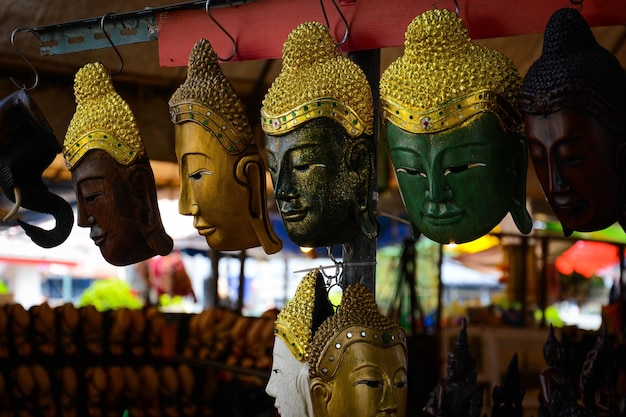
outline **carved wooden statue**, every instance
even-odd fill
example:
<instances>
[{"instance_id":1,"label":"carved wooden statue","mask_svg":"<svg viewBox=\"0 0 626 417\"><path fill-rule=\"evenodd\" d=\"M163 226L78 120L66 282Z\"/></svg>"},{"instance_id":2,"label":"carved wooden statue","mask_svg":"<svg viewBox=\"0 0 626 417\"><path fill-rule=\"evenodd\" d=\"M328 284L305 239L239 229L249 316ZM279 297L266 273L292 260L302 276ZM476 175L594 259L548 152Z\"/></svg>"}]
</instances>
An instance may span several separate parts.
<instances>
[{"instance_id":1,"label":"carved wooden statue","mask_svg":"<svg viewBox=\"0 0 626 417\"><path fill-rule=\"evenodd\" d=\"M616 391L616 387L619 376L619 364L613 344L614 340L608 335L605 327L602 332L598 337L594 346L588 353L582 368L580 376L580 388L584 406L589 410L597 417L612 417L623 416L624 414L620 412L620 403Z\"/></svg>"},{"instance_id":2,"label":"carved wooden statue","mask_svg":"<svg viewBox=\"0 0 626 417\"><path fill-rule=\"evenodd\" d=\"M562 345L555 336L554 329L551 325L549 335L543 349L544 358L547 366L539 375L540 384L539 405L540 403L539 417L590 417L594 415L579 404L578 404L575 388L565 366L565 351Z\"/></svg>"},{"instance_id":3,"label":"carved wooden statue","mask_svg":"<svg viewBox=\"0 0 626 417\"><path fill-rule=\"evenodd\" d=\"M312 338L322 322L333 314L333 308L328 298L322 275L318 269L308 273L300 282L293 298L278 315L274 329L275 338L273 352L272 372L266 388L267 394L275 398L275 406L282 417L313 417L313 412L310 393L309 365L308 360Z\"/></svg>"},{"instance_id":4,"label":"carved wooden statue","mask_svg":"<svg viewBox=\"0 0 626 417\"><path fill-rule=\"evenodd\" d=\"M66 165L70 171L77 199L78 226L90 228L90 236L106 261L114 265L122 266L142 261L156 255L166 255L172 250L173 241L166 233L162 224L158 205L154 176L144 144L131 109L115 90L108 71L101 63L89 63L80 69L75 77L74 89L77 106L66 134L63 149Z\"/></svg>"},{"instance_id":5,"label":"carved wooden statue","mask_svg":"<svg viewBox=\"0 0 626 417\"><path fill-rule=\"evenodd\" d=\"M467 323L464 319L453 350L448 353L448 359L447 374L432 392L429 400L423 410L424 414L440 417L479 417L483 400L483 387L477 384L476 361L470 353L467 334Z\"/></svg>"},{"instance_id":6,"label":"carved wooden statue","mask_svg":"<svg viewBox=\"0 0 626 417\"><path fill-rule=\"evenodd\" d=\"M515 353L510 361L506 372L503 378L501 385L495 386L492 392L492 397L493 401L491 417L523 417L523 412L522 403L525 393L525 389L521 386L520 381L517 352Z\"/></svg>"},{"instance_id":7,"label":"carved wooden statue","mask_svg":"<svg viewBox=\"0 0 626 417\"><path fill-rule=\"evenodd\" d=\"M626 73L617 58L597 43L592 31L579 11L572 8L563 8L553 13L546 27L542 55L532 64L524 78L520 99L531 158L538 178L547 200L563 227L564 234L568 236L574 231L593 231L603 229L618 221L624 229L626 163L624 149L626 141Z\"/></svg>"}]
</instances>

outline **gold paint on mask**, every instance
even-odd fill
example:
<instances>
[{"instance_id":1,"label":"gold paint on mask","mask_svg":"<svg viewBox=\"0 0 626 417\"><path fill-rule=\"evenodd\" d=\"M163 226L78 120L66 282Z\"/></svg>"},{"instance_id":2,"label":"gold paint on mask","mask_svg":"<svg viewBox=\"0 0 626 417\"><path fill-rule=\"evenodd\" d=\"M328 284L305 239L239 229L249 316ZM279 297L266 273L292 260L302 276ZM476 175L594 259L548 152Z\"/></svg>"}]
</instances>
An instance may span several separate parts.
<instances>
[{"instance_id":1,"label":"gold paint on mask","mask_svg":"<svg viewBox=\"0 0 626 417\"><path fill-rule=\"evenodd\" d=\"M383 348L401 344L406 354L406 338L404 330L387 317L381 314L371 292L363 284L352 284L344 290L341 303L336 314L327 319L320 327L313 338L309 356L310 374L312 378L318 377L325 380L332 379L341 364L341 357L350 345L360 342Z\"/></svg>"},{"instance_id":2,"label":"gold paint on mask","mask_svg":"<svg viewBox=\"0 0 626 417\"><path fill-rule=\"evenodd\" d=\"M363 72L357 64L337 53L332 36L327 28L318 22L305 22L292 31L285 42L283 49L283 68L266 95L261 109L262 127L265 132L272 135L281 135L296 129L304 122L319 117L330 117L337 121L353 138L364 132L370 136L373 131L373 102L370 86Z\"/></svg>"},{"instance_id":3,"label":"gold paint on mask","mask_svg":"<svg viewBox=\"0 0 626 417\"><path fill-rule=\"evenodd\" d=\"M190 52L187 79L174 93L169 101L170 115L175 127L175 147L181 179L179 213L194 216L194 225L200 234L204 235L210 247L217 250L240 250L261 245L267 254L277 253L282 247L282 243L272 228L267 207L265 165L256 143L243 106L232 86L222 72L211 44L205 39L200 39Z\"/></svg>"},{"instance_id":4,"label":"gold paint on mask","mask_svg":"<svg viewBox=\"0 0 626 417\"><path fill-rule=\"evenodd\" d=\"M141 136L134 116L129 106L114 89L109 72L100 62L87 64L78 71L75 77L74 90L77 106L76 111L68 127L63 146L63 152L67 168L71 171L89 150L100 149L106 152L122 165L128 166L136 160L147 156Z\"/></svg>"},{"instance_id":5,"label":"gold paint on mask","mask_svg":"<svg viewBox=\"0 0 626 417\"><path fill-rule=\"evenodd\" d=\"M296 359L300 361L304 361L308 359L308 353L312 336L312 324L315 302L315 287L320 271L317 269L308 273L299 283L294 296L290 302L284 307L278 315L275 325L274 333L278 337L283 340L285 344L290 350Z\"/></svg>"},{"instance_id":6,"label":"gold paint on mask","mask_svg":"<svg viewBox=\"0 0 626 417\"><path fill-rule=\"evenodd\" d=\"M231 85L221 71L214 51L207 39L201 39L194 46L189 58L187 79L175 92L169 101L171 119L173 123L178 124L190 121L197 123L210 133L224 148L229 154L237 154L243 152L247 146L256 146L252 132L242 104Z\"/></svg>"},{"instance_id":7,"label":"gold paint on mask","mask_svg":"<svg viewBox=\"0 0 626 417\"><path fill-rule=\"evenodd\" d=\"M384 119L411 133L433 133L457 127L473 116L483 112L490 112L496 116L505 131L522 132L521 116L515 105L521 84L521 77L511 60L495 50L474 44L471 40L461 18L447 9L431 9L416 17L407 28L404 54L389 66L383 73L380 83L381 102Z\"/></svg>"}]
</instances>

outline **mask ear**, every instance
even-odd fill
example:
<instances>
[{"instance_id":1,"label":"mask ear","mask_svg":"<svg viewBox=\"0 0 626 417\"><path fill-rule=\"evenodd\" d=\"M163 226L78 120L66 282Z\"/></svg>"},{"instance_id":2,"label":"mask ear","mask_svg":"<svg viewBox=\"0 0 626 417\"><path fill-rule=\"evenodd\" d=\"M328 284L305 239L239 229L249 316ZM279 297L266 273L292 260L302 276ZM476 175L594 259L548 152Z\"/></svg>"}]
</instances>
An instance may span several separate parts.
<instances>
[{"instance_id":1,"label":"mask ear","mask_svg":"<svg viewBox=\"0 0 626 417\"><path fill-rule=\"evenodd\" d=\"M375 199L374 188L376 184L374 174L374 166L375 162L374 153L370 142L367 138L361 137L350 148L347 154L347 159L350 170L356 174L357 178L357 185L355 195L355 205L356 219L363 234L370 239L374 239L378 235L379 227L375 214Z\"/></svg>"},{"instance_id":2,"label":"mask ear","mask_svg":"<svg viewBox=\"0 0 626 417\"><path fill-rule=\"evenodd\" d=\"M129 178L130 188L134 197L133 202L136 206L135 210L139 211L137 218L141 219L143 234L150 248L158 255L166 255L170 253L173 247L173 240L166 234L161 220L156 191L154 175L150 166L146 163L135 163L130 169Z\"/></svg>"},{"instance_id":3,"label":"mask ear","mask_svg":"<svg viewBox=\"0 0 626 417\"><path fill-rule=\"evenodd\" d=\"M527 145L522 135L516 135L513 139L512 159L514 171L516 178L513 195L510 207L510 212L515 223L519 231L524 234L528 234L532 229L532 219L526 208L526 183L528 164L528 154Z\"/></svg>"},{"instance_id":4,"label":"mask ear","mask_svg":"<svg viewBox=\"0 0 626 417\"><path fill-rule=\"evenodd\" d=\"M265 172L265 167L262 160L259 155L255 154L250 155L246 155L239 159L236 166L236 179L245 186L248 191L248 211L251 217L251 225L255 232L264 250L268 254L272 254L282 250L282 243L273 230L271 226L267 206Z\"/></svg>"},{"instance_id":5,"label":"mask ear","mask_svg":"<svg viewBox=\"0 0 626 417\"><path fill-rule=\"evenodd\" d=\"M313 406L313 415L316 417L328 417L328 411L327 407L332 397L332 391L327 383L322 381L318 378L311 379L310 392L311 399Z\"/></svg>"}]
</instances>

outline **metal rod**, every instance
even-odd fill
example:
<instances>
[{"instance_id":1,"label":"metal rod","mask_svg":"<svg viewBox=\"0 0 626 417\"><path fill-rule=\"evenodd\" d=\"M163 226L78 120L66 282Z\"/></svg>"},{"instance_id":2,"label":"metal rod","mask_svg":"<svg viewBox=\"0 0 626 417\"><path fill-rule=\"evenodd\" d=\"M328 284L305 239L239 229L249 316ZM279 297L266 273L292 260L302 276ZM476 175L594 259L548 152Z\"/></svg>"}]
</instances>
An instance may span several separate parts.
<instances>
[{"instance_id":1,"label":"metal rod","mask_svg":"<svg viewBox=\"0 0 626 417\"><path fill-rule=\"evenodd\" d=\"M33 28L32 31L38 40L42 56L55 55L110 47L111 45L102 32L100 25L101 16ZM114 44L118 46L123 45L158 40L157 16L170 12L200 9L205 8L206 0L197 0L123 13L112 13L107 16L107 28ZM231 7L259 0L213 0L212 8L221 7Z\"/></svg>"}]
</instances>

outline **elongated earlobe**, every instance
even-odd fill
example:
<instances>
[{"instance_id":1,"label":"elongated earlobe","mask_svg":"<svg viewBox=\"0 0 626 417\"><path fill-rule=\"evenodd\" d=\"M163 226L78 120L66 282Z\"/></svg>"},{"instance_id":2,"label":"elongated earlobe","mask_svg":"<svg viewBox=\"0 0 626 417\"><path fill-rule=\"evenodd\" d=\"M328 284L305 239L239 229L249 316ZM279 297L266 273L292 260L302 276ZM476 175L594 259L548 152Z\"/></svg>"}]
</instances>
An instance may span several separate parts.
<instances>
[{"instance_id":1,"label":"elongated earlobe","mask_svg":"<svg viewBox=\"0 0 626 417\"><path fill-rule=\"evenodd\" d=\"M316 417L328 417L328 404L332 397L332 391L328 385L328 383L324 382L318 378L314 378L311 382L310 389L311 400L313 405L313 415Z\"/></svg>"},{"instance_id":2,"label":"elongated earlobe","mask_svg":"<svg viewBox=\"0 0 626 417\"><path fill-rule=\"evenodd\" d=\"M236 177L239 182L245 185L248 192L248 210L251 220L251 225L255 232L264 250L268 254L272 254L282 250L282 243L275 233L270 222L267 206L266 186L265 177L265 167L259 154L253 154L244 156L238 160L236 167Z\"/></svg>"},{"instance_id":3,"label":"elongated earlobe","mask_svg":"<svg viewBox=\"0 0 626 417\"><path fill-rule=\"evenodd\" d=\"M510 212L515 223L519 231L524 234L528 234L532 229L533 221L526 207L526 178L528 163L528 153L526 141L521 135L515 135L512 153L514 174L516 175L515 187L510 208Z\"/></svg>"},{"instance_id":4,"label":"elongated earlobe","mask_svg":"<svg viewBox=\"0 0 626 417\"><path fill-rule=\"evenodd\" d=\"M356 173L358 185L355 189L355 205L356 219L362 233L370 239L374 239L378 235L379 227L375 214L374 188L376 183L374 180L374 163L375 159L370 139L366 137L362 137L350 148L347 155L350 169Z\"/></svg>"}]
</instances>

